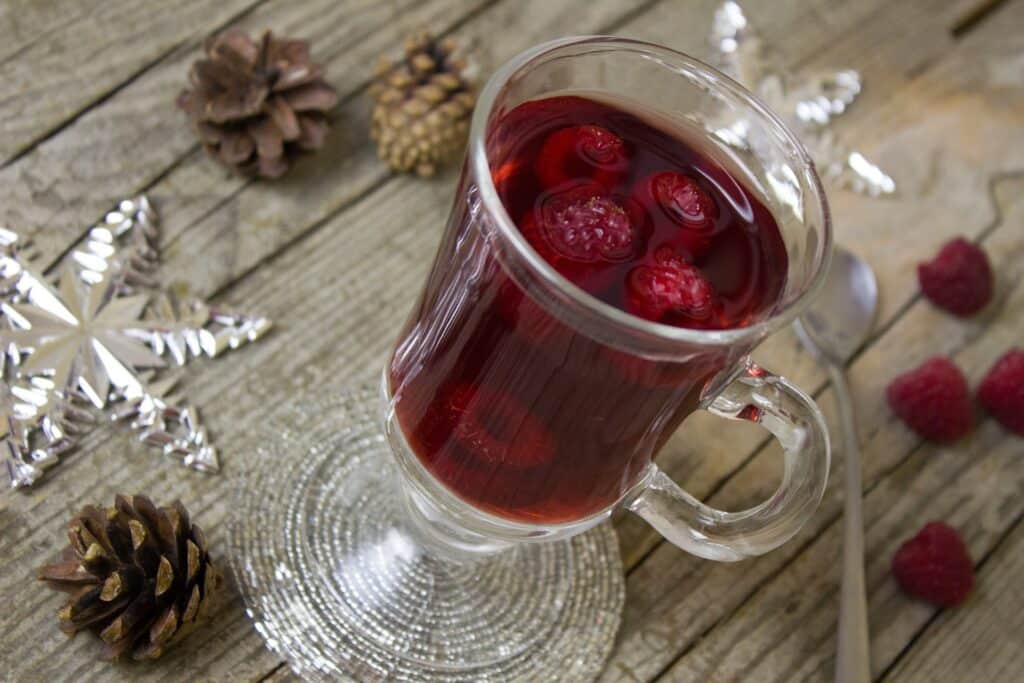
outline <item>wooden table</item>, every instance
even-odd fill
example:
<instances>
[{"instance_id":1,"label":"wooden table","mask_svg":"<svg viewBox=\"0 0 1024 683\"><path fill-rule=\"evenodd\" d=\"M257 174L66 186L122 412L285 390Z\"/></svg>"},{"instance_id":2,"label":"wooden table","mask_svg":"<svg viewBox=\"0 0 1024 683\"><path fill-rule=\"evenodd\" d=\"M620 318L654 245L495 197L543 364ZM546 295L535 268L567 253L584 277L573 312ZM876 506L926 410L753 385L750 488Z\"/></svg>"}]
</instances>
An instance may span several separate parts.
<instances>
[{"instance_id":1,"label":"wooden table","mask_svg":"<svg viewBox=\"0 0 1024 683\"><path fill-rule=\"evenodd\" d=\"M98 648L87 636L68 641L55 627L58 596L36 584L32 571L60 549L64 521L85 502L109 503L116 492L147 492L160 501L180 497L208 531L215 554L223 556L232 480L252 462L256 428L296 392L373 381L425 275L453 194L454 171L429 182L395 175L377 161L369 140L366 90L373 60L421 24L471 42L484 73L533 43L564 34L611 33L659 42L699 56L709 54L705 36L716 0L420 0L215 0L77 0L7 0L0 12L0 224L32 236L49 264L120 198L147 191L163 214L163 276L176 290L267 314L277 322L273 334L243 352L189 366L184 382L223 452L223 473L207 477L173 466L120 430L99 430L37 489L0 495L0 678L12 681L103 680L291 680L290 670L264 647L235 598L218 610L209 626L154 665L107 665L93 661ZM997 355L1024 338L1024 0L781 0L747 4L748 16L797 72L848 66L863 72L867 90L839 127L844 138L878 161L900 184L897 199L873 200L833 188L830 193L838 240L867 258L878 273L883 294L879 323L871 343L849 364L864 446L867 567L875 676L885 681L1020 681L1024 672L1024 442L982 415L971 436L948 448L923 443L891 415L881 396L890 377L936 353L949 354L975 385ZM668 545L634 517L616 521L628 578L624 620L603 680L758 681L830 680L834 660L843 454L837 451L831 486L817 514L795 540L762 559L730 565L697 560ZM230 24L308 38L342 96L327 147L277 183L250 182L229 175L203 156L174 101L203 38ZM777 456L758 430L737 427L728 440L714 439L710 420L694 418L686 440L663 453L662 466L697 495L728 509L761 499L775 486ZM978 570L978 588L963 607L945 611L905 598L889 575L889 560L899 543L931 519L943 519L963 530ZM945 315L920 298L914 265L960 233L984 246L1001 276L999 313L966 322ZM834 425L832 394L823 374L786 330L759 347L754 357L812 391Z\"/></svg>"}]
</instances>

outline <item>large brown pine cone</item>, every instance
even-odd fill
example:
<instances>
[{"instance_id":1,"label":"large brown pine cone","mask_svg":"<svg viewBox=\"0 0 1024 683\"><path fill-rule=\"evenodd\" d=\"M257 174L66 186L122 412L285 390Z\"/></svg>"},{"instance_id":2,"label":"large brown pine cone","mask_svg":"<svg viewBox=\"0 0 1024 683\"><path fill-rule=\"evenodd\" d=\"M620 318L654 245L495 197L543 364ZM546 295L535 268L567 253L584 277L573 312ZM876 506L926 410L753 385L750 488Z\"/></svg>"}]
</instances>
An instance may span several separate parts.
<instances>
[{"instance_id":1,"label":"large brown pine cone","mask_svg":"<svg viewBox=\"0 0 1024 683\"><path fill-rule=\"evenodd\" d=\"M396 171L415 172L421 176L432 176L439 166L452 161L464 145L476 96L475 87L464 75L465 64L453 56L455 45L451 40L438 41L424 32L406 41L403 58L396 62L384 58L378 67L377 80L369 92L375 101L371 124L371 137L378 143L378 156Z\"/></svg>"},{"instance_id":2,"label":"large brown pine cone","mask_svg":"<svg viewBox=\"0 0 1024 683\"><path fill-rule=\"evenodd\" d=\"M232 28L204 43L207 58L194 62L189 74L191 87L180 94L177 103L188 115L207 152L226 166L244 175L276 178L285 173L297 155L321 148L329 128L326 112L338 102L337 92L323 81L324 68L310 61L308 43L300 40L277 39L267 30L257 44L241 29Z\"/></svg>"},{"instance_id":3,"label":"large brown pine cone","mask_svg":"<svg viewBox=\"0 0 1024 683\"><path fill-rule=\"evenodd\" d=\"M202 531L189 521L189 515L182 504L176 500L170 507L158 508L147 497L117 495L114 507L103 510L89 505L68 523L69 546L64 550L60 560L39 569L39 577L53 587L71 592L72 596L59 613L60 628L70 634L87 629L97 634L104 643L102 654L103 659L117 659L127 654L136 659L156 659L173 642L182 638L205 613L220 577L210 561Z\"/></svg>"}]
</instances>

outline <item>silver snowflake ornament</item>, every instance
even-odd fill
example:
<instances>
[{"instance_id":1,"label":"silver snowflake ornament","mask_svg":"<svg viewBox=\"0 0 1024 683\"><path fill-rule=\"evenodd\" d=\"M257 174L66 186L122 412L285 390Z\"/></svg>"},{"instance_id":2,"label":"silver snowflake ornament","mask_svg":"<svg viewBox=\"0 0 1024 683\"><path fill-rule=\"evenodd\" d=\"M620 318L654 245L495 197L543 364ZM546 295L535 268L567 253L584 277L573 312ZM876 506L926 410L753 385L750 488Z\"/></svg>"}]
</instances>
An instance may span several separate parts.
<instances>
[{"instance_id":1,"label":"silver snowflake ornament","mask_svg":"<svg viewBox=\"0 0 1024 683\"><path fill-rule=\"evenodd\" d=\"M88 233L81 246L72 252L53 282L31 268L31 255L13 232L0 229L0 342L0 443L13 487L33 485L65 453L75 448L84 433L103 420L128 421L143 441L194 469L210 473L219 470L218 457L195 408L173 393L177 376L157 377L171 363L180 367L193 358L214 356L260 338L271 326L266 318L213 310L201 301L176 302L167 294L158 290L155 275L159 260L157 215L145 196L123 201Z\"/></svg>"},{"instance_id":2,"label":"silver snowflake ornament","mask_svg":"<svg viewBox=\"0 0 1024 683\"><path fill-rule=\"evenodd\" d=\"M894 194L896 188L893 179L862 154L843 145L829 126L834 119L845 112L861 92L862 86L859 74L852 70L819 73L800 79L786 69L777 55L760 37L750 24L739 4L730 0L721 5L715 13L711 33L711 43L716 52L719 67L755 93L797 133L822 175L843 187L875 197ZM750 145L748 124L742 119L721 122L716 134L727 143L738 146Z\"/></svg>"},{"instance_id":3,"label":"silver snowflake ornament","mask_svg":"<svg viewBox=\"0 0 1024 683\"><path fill-rule=\"evenodd\" d=\"M79 390L95 408L104 409L113 388L121 392L139 387L133 369L161 367L166 363L146 344L146 332L139 318L148 304L147 295L117 296L117 288L105 279L91 285L78 277L70 261L65 266L59 280L59 292L52 289L45 281L33 279L26 289L23 303L3 303L2 310L15 328L3 333L4 340L19 349L32 352L19 367L19 374L26 376L45 375L51 377L57 391L66 396Z\"/></svg>"}]
</instances>

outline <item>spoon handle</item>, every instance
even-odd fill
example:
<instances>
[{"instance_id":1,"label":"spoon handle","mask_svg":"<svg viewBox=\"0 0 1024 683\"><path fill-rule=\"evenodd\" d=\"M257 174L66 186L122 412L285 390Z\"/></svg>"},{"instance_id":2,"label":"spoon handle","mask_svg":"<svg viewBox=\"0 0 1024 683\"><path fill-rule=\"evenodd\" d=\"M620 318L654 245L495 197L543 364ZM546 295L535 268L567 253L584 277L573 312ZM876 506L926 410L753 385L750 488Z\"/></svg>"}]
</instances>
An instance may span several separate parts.
<instances>
[{"instance_id":1,"label":"spoon handle","mask_svg":"<svg viewBox=\"0 0 1024 683\"><path fill-rule=\"evenodd\" d=\"M849 385L842 367L830 363L829 372L836 395L841 425L845 466L843 557L835 679L837 683L871 683L867 608L864 569L864 549L862 503L861 461L853 405Z\"/></svg>"}]
</instances>

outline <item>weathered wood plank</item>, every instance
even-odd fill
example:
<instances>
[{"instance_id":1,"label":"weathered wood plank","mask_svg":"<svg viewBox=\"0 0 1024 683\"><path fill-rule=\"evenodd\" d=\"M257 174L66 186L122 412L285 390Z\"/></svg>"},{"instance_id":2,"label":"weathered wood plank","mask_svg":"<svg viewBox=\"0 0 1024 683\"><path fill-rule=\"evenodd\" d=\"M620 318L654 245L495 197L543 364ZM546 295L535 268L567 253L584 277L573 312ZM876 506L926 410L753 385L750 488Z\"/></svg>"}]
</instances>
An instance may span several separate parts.
<instances>
[{"instance_id":1,"label":"weathered wood plank","mask_svg":"<svg viewBox=\"0 0 1024 683\"><path fill-rule=\"evenodd\" d=\"M75 11L69 12L67 7L57 2L41 2L37 0L10 0L0 5L0 34L4 39L0 51L0 63L14 58L29 45L45 37L58 33L66 26L78 21L81 15L93 11L102 4L100 0L82 0L76 4Z\"/></svg>"},{"instance_id":2,"label":"weathered wood plank","mask_svg":"<svg viewBox=\"0 0 1024 683\"><path fill-rule=\"evenodd\" d=\"M988 681L994 683L1011 683L1019 680L1024 669L1024 586L1021 581L1024 570L1024 524L1018 524L987 559L977 575L978 589L964 608L942 612L908 653L883 679L887 681Z\"/></svg>"},{"instance_id":3,"label":"weathered wood plank","mask_svg":"<svg viewBox=\"0 0 1024 683\"><path fill-rule=\"evenodd\" d=\"M14 43L15 56L0 60L0 83L4 84L4 96L0 100L0 165L21 152L130 79L162 59L183 42L210 31L256 4L260 0L187 0L171 3L155 0L73 4L53 2L31 3L25 27L16 7L9 8L0 21L0 36Z\"/></svg>"},{"instance_id":4,"label":"weathered wood plank","mask_svg":"<svg viewBox=\"0 0 1024 683\"><path fill-rule=\"evenodd\" d=\"M0 224L34 239L44 260L53 260L119 199L147 187L198 146L183 114L173 102L186 82L189 64L199 56L200 35L176 49L151 70L113 95L103 106L82 115L57 136L33 149L31 153L0 171ZM398 44L403 36L421 24L445 28L486 5L491 0L397 0L388 3L315 0L301 3L273 0L236 23L254 32L270 27L282 34L311 40L313 57L327 64L327 77L344 98L366 85L377 54ZM196 151L189 159L202 164L199 180L172 208L175 214L196 219L242 188L244 181L232 176ZM321 158L345 158L350 136L346 129L352 123L342 118Z\"/></svg>"},{"instance_id":5,"label":"weathered wood plank","mask_svg":"<svg viewBox=\"0 0 1024 683\"><path fill-rule=\"evenodd\" d=\"M239 239L273 239L277 221L293 221L273 249L301 236L298 243L225 293L225 300L247 307L259 307L278 319L278 332L259 345L218 363L215 371L197 367L187 376L197 403L206 408L207 421L225 448L225 475L207 479L155 464L151 453L131 445L124 435L99 434L89 442L101 450L73 458L42 491L21 497L0 516L0 557L19 557L17 565L0 570L0 600L23 594L29 568L50 554L63 517L84 501L107 499L116 490L139 490L183 496L200 519L214 530L215 547L224 537L216 532L229 512L225 499L232 477L250 462L254 427L273 412L280 397L318 386L371 379L378 370L401 317L419 287L450 199L452 173L431 184L405 179L390 181L370 196L351 205L307 236L308 229L330 215L329 201L314 193L322 204L311 215L260 211L256 195L249 210L238 213L256 234ZM272 668L273 661L247 626L236 604L222 609L215 627L167 661L143 672L146 677L168 676L203 651L192 674L240 679ZM61 650L55 629L43 614L57 601L39 594L33 604L14 610L10 633L5 621L5 642L17 643L10 653L0 653L0 665L30 652L45 674L73 670L69 662L87 662L91 649L85 639ZM929 165L906 162L898 167L910 176L911 198L899 204L891 218L875 213L865 234L878 234L886 226L910 220L937 231L926 238L936 243L955 231L953 217L944 217L938 207L914 213L903 204L953 192L965 179L964 149L953 150L953 170L927 185ZM200 293L214 292L258 262L241 265L226 249L210 260L200 251L173 251L169 265L203 284ZM952 113L939 125L915 135L904 134L897 144L881 151L895 157L936 147L954 130ZM499 27L514 26L516 45L504 40L509 54L535 40L508 16L495 26L486 22L490 10L466 27L480 25L491 32L478 35L493 37ZM302 183L261 188L263 195L286 195L307 190ZM972 205L968 233L985 224L986 208ZM763 495L763 486L747 486L745 478L736 479L741 496ZM227 263L227 277L208 277L201 273L213 263ZM983 196L984 185L968 183L952 194ZM857 216L887 202L865 203L838 215ZM75 674L85 678L102 676L105 669L86 664ZM898 268L892 259L884 259L887 292ZM233 228L209 240L208 247L232 240ZM731 503L738 497L730 485L718 500ZM281 206L301 212L301 201L283 200ZM664 590L659 600L669 604L680 595ZM183 197L203 185L181 183ZM928 252L929 244L905 260L909 262ZM1009 163L1006 152L988 158ZM782 353L796 356L795 346L786 345ZM771 470L766 467L747 469L755 475ZM962 110L978 117L988 109ZM202 178L209 183L222 181L210 174ZM339 182L333 174L318 182ZM990 153L990 147L982 147L977 158ZM600 30L576 24L573 30ZM52 501L68 500L64 510ZM308 172L315 180L320 166ZM714 564L708 572L726 571ZM969 205L954 203L957 211Z\"/></svg>"}]
</instances>

